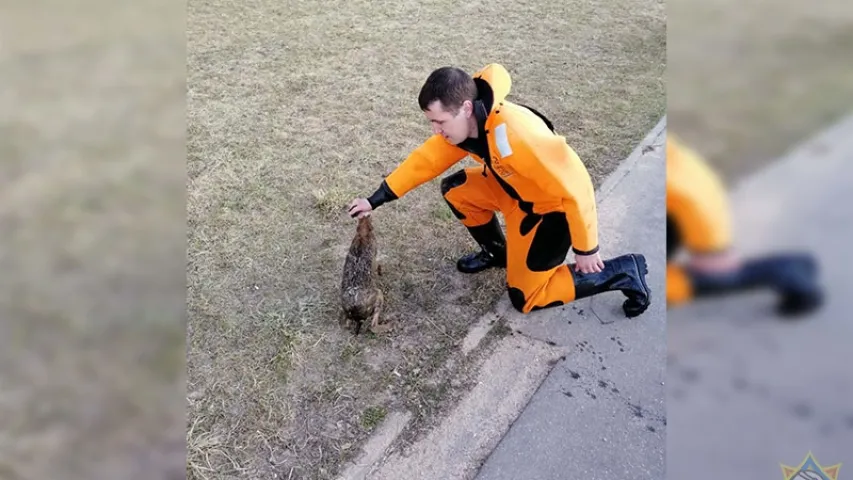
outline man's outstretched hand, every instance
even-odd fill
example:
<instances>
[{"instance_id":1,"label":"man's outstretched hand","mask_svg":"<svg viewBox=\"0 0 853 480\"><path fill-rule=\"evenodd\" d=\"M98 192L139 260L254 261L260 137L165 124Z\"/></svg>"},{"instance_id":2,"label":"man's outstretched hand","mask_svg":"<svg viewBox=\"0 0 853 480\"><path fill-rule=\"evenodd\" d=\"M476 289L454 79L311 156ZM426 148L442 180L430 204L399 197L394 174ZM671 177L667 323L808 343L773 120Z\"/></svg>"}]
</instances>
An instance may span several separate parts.
<instances>
[{"instance_id":1,"label":"man's outstretched hand","mask_svg":"<svg viewBox=\"0 0 853 480\"><path fill-rule=\"evenodd\" d=\"M576 271L583 273L596 273L601 272L604 268L604 264L598 252L590 255L581 255L575 254Z\"/></svg>"},{"instance_id":2,"label":"man's outstretched hand","mask_svg":"<svg viewBox=\"0 0 853 480\"><path fill-rule=\"evenodd\" d=\"M354 218L361 218L370 215L373 209L367 199L362 198L358 198L353 200L348 209L349 215Z\"/></svg>"}]
</instances>

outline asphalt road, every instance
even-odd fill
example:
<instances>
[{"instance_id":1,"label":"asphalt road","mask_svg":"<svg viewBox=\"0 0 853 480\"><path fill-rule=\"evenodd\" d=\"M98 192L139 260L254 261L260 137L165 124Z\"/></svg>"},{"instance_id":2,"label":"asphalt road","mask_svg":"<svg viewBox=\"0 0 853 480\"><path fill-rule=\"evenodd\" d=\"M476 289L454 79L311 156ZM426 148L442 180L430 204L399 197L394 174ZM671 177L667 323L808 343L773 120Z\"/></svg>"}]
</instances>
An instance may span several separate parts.
<instances>
[{"instance_id":1,"label":"asphalt road","mask_svg":"<svg viewBox=\"0 0 853 480\"><path fill-rule=\"evenodd\" d=\"M571 348L566 358L555 366L480 470L476 480L554 480L561 479L607 480L656 479L664 477L666 427L665 388L666 345L665 278L665 170L664 151L665 131L660 128L648 136L636 151L602 186L598 195L601 251L604 259L628 253L641 253L646 256L650 271L647 280L653 292L653 304L641 317L626 319L620 307L624 298L620 292L607 293L563 307L540 311L528 316L512 315L511 324L525 336Z\"/></svg>"},{"instance_id":2,"label":"asphalt road","mask_svg":"<svg viewBox=\"0 0 853 480\"><path fill-rule=\"evenodd\" d=\"M746 255L793 249L812 251L820 262L828 299L823 311L799 322L783 322L769 312L774 299L766 294L752 294L724 300L702 302L669 314L669 337L667 470L669 478L698 480L728 478L783 479L781 464L797 468L810 452L823 467L843 463L838 479L853 477L853 320L850 315L853 257L853 116L737 186L732 197L737 243Z\"/></svg>"}]
</instances>

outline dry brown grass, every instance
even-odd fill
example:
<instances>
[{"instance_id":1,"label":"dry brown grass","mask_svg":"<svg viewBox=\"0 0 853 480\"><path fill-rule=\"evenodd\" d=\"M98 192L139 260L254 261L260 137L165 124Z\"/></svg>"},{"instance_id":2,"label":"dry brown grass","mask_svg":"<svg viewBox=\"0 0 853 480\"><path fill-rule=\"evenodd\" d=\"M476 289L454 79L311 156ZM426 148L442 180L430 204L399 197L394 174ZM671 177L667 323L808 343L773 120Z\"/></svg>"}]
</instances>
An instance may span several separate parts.
<instances>
[{"instance_id":1,"label":"dry brown grass","mask_svg":"<svg viewBox=\"0 0 853 480\"><path fill-rule=\"evenodd\" d=\"M161 0L132 4L95 0L67 2L41 0L34 2L5 2L0 8L0 197L0 427L0 478L12 480L47 479L92 480L181 479L185 471L184 425L185 299L183 274L185 253L183 157L185 102L180 5Z\"/></svg>"},{"instance_id":2,"label":"dry brown grass","mask_svg":"<svg viewBox=\"0 0 853 480\"><path fill-rule=\"evenodd\" d=\"M549 116L585 160L597 182L627 154L664 113L665 23L663 1L480 2L297 2L200 0L191 4L189 22L188 138L190 263L188 271L189 336L189 473L192 479L260 478L331 478L342 461L350 457L377 422L377 413L404 407L414 412L419 426L431 419L458 384L450 383L456 369L447 367L469 325L504 292L503 271L465 277L455 271L455 259L474 245L439 197L437 179L374 214L383 273L380 279L391 315L400 326L388 336L352 338L338 327L338 289L345 252L356 226L343 212L354 196L370 194L387 174L430 133L416 102L418 88L432 69L450 63L472 70L492 61L504 64L514 77L513 99L533 105Z\"/></svg>"},{"instance_id":3,"label":"dry brown grass","mask_svg":"<svg viewBox=\"0 0 853 480\"><path fill-rule=\"evenodd\" d=\"M832 0L817 2L798 2L786 0L760 0L745 2L733 0L672 0L668 3L668 62L667 71L668 109L668 128L683 137L704 154L729 180L756 170L853 109L853 63L850 59L853 48L853 5L847 0Z\"/></svg>"}]
</instances>

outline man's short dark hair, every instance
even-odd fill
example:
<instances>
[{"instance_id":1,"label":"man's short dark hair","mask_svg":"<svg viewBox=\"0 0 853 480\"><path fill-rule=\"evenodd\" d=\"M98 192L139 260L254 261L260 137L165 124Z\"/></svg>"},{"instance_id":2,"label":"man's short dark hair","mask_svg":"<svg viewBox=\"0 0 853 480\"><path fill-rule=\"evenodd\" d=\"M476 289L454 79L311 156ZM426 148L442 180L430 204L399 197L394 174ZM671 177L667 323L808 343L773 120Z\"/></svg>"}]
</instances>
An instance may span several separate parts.
<instances>
[{"instance_id":1,"label":"man's short dark hair","mask_svg":"<svg viewBox=\"0 0 853 480\"><path fill-rule=\"evenodd\" d=\"M429 76L422 87L418 99L420 108L425 111L435 100L440 100L444 108L456 113L466 100L473 101L477 95L477 87L472 77L462 69L448 66L439 68L433 71Z\"/></svg>"}]
</instances>

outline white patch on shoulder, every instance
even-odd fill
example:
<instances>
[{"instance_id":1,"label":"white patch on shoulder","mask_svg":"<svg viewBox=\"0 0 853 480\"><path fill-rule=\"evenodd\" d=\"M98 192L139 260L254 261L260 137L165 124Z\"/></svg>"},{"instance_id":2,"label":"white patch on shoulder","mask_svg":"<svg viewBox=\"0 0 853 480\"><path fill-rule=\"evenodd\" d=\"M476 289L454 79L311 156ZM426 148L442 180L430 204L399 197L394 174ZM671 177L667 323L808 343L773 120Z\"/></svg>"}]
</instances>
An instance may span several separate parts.
<instances>
[{"instance_id":1,"label":"white patch on shoulder","mask_svg":"<svg viewBox=\"0 0 853 480\"><path fill-rule=\"evenodd\" d=\"M503 123L495 127L495 142L498 149L502 158L505 158L509 156L513 153L510 145L507 133L507 127L505 123Z\"/></svg>"}]
</instances>

